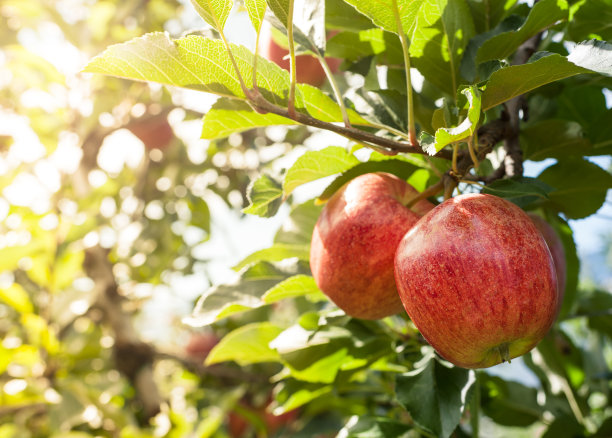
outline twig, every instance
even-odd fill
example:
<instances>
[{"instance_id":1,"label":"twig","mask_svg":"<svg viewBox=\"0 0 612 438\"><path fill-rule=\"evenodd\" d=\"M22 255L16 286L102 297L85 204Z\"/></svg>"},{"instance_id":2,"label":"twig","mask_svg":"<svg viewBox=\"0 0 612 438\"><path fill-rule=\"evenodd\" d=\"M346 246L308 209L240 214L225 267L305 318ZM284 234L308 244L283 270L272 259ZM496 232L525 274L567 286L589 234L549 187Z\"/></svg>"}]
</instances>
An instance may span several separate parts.
<instances>
[{"instance_id":1,"label":"twig","mask_svg":"<svg viewBox=\"0 0 612 438\"><path fill-rule=\"evenodd\" d=\"M293 117L289 113L288 109L276 105L268 101L261 96L257 96L250 103L257 112L264 113L272 113L296 121L301 124L335 132L348 138L361 142L369 143L375 145L397 152L412 153L424 155L427 154L420 147L404 142L400 142L373 134L353 127L348 127L322 121L300 112L296 112ZM447 150L441 150L435 157L451 160L451 152Z\"/></svg>"}]
</instances>

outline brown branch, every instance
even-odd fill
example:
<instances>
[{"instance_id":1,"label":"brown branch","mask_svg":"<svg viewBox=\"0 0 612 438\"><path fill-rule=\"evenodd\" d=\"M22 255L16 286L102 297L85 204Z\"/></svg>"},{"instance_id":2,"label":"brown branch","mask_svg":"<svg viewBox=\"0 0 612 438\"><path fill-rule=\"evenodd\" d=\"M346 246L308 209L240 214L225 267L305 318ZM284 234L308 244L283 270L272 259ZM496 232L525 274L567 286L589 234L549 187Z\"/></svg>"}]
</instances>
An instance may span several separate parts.
<instances>
[{"instance_id":1,"label":"brown branch","mask_svg":"<svg viewBox=\"0 0 612 438\"><path fill-rule=\"evenodd\" d=\"M520 146L519 137L520 113L522 109L525 116L526 104L524 95L519 95L505 103L505 111L512 129L511 133L504 141L504 147L506 154L504 161L505 175L510 177L523 175L523 154ZM536 51L540 43L542 36L541 32L526 40L518 49L513 58L512 64L515 65L525 64L528 60Z\"/></svg>"},{"instance_id":2,"label":"brown branch","mask_svg":"<svg viewBox=\"0 0 612 438\"><path fill-rule=\"evenodd\" d=\"M261 96L250 93L250 103L256 111L263 114L268 113L276 114L295 121L301 124L331 131L356 141L370 144L382 147L391 151L397 152L410 153L425 155L427 153L423 149L405 142L401 142L380 136L352 127L348 127L327 122L322 121L303 113L297 112L292 116L287 109L273 104ZM439 158L451 159L451 153L447 150L442 150L435 156Z\"/></svg>"},{"instance_id":3,"label":"brown branch","mask_svg":"<svg viewBox=\"0 0 612 438\"><path fill-rule=\"evenodd\" d=\"M138 401L142 407L144 417L148 419L156 415L159 411L163 400L153 379L153 366L154 351L153 347L146 343L141 341L129 315L122 307L124 299L119 292L107 251L98 245L85 250L85 258L83 267L89 278L94 281L97 295L97 304L104 314L104 320L112 331L115 342L113 346L113 353L116 368L131 381L134 386Z\"/></svg>"}]
</instances>

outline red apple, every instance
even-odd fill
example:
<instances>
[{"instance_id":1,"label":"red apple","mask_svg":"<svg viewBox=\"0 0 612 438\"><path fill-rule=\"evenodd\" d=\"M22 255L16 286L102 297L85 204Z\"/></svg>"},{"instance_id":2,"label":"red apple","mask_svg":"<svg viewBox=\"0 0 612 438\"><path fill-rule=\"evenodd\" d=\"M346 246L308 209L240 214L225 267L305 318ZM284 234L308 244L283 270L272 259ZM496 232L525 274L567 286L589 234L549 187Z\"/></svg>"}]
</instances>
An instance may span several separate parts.
<instances>
[{"instance_id":1,"label":"red apple","mask_svg":"<svg viewBox=\"0 0 612 438\"><path fill-rule=\"evenodd\" d=\"M148 116L141 119L134 119L127 127L132 133L142 141L147 149L158 149L163 150L168 146L174 137L174 133L169 123L165 114L162 114L154 116Z\"/></svg>"},{"instance_id":2,"label":"red apple","mask_svg":"<svg viewBox=\"0 0 612 438\"><path fill-rule=\"evenodd\" d=\"M193 333L185 347L185 354L190 358L204 363L204 361L214 346L219 342L219 338L214 333Z\"/></svg>"},{"instance_id":3,"label":"red apple","mask_svg":"<svg viewBox=\"0 0 612 438\"><path fill-rule=\"evenodd\" d=\"M289 425L297 420L299 413L297 409L292 410L279 415L275 415L268 410L269 405L264 414L264 418L269 436L274 436L276 432L280 429Z\"/></svg>"},{"instance_id":4,"label":"red apple","mask_svg":"<svg viewBox=\"0 0 612 438\"><path fill-rule=\"evenodd\" d=\"M489 367L523 354L533 348L547 333L555 318L558 299L555 268L545 241L527 214L517 206L501 198L484 194L466 194L447 200L425 215L404 237L398 247L395 259L395 276L400 297L409 316L425 338L446 360L465 368L480 368Z\"/></svg>"},{"instance_id":5,"label":"red apple","mask_svg":"<svg viewBox=\"0 0 612 438\"><path fill-rule=\"evenodd\" d=\"M402 179L387 173L371 173L362 175L350 181L331 197L321 214L313 232L310 254L310 266L317 285L330 299L350 316L366 319L379 319L399 312L403 308L395 285L393 269L394 254L402 237L422 217L415 211L425 211L434 207L426 200L419 201L411 210L404 205L419 193Z\"/></svg>"},{"instance_id":6,"label":"red apple","mask_svg":"<svg viewBox=\"0 0 612 438\"><path fill-rule=\"evenodd\" d=\"M551 253L556 270L558 289L559 294L558 303L558 311L560 310L563 300L565 290L566 278L566 263L564 247L560 238L556 231L554 229L546 220L534 213L528 213L528 214L544 238Z\"/></svg>"},{"instance_id":7,"label":"red apple","mask_svg":"<svg viewBox=\"0 0 612 438\"><path fill-rule=\"evenodd\" d=\"M297 82L309 84L316 87L322 86L326 79L326 75L317 58L310 55L305 54L296 56L296 74ZM260 36L259 53L262 56L275 63L286 70L290 71L290 61L288 57L289 51L274 41L271 30L269 25L265 24L262 28ZM326 58L330 70L334 73L338 71L341 60L337 58Z\"/></svg>"}]
</instances>

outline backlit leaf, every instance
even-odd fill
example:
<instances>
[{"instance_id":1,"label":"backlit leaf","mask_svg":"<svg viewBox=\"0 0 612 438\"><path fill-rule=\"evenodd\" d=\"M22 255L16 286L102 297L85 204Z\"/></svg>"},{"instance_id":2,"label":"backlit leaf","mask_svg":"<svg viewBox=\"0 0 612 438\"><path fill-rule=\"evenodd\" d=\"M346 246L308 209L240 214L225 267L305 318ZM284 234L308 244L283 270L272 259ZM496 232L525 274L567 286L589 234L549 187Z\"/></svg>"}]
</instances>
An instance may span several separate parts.
<instances>
[{"instance_id":1,"label":"backlit leaf","mask_svg":"<svg viewBox=\"0 0 612 438\"><path fill-rule=\"evenodd\" d=\"M263 174L258 178L250 183L247 194L250 205L243 210L243 212L256 215L263 217L272 217L278 210L282 201L282 188L281 184L268 175Z\"/></svg>"},{"instance_id":2,"label":"backlit leaf","mask_svg":"<svg viewBox=\"0 0 612 438\"><path fill-rule=\"evenodd\" d=\"M278 361L278 353L269 347L269 343L282 332L281 328L269 322L262 322L245 325L231 332L222 338L220 342L211 350L205 361L206 365L210 365L226 361L234 361L242 366L249 365L255 363L274 361Z\"/></svg>"},{"instance_id":3,"label":"backlit leaf","mask_svg":"<svg viewBox=\"0 0 612 438\"><path fill-rule=\"evenodd\" d=\"M202 134L202 138L210 140L229 136L230 134L240 132L258 127L263 127L273 125L293 125L297 123L290 119L271 113L262 114L253 110L246 102L234 99L224 98L220 98L205 115L203 121Z\"/></svg>"},{"instance_id":4,"label":"backlit leaf","mask_svg":"<svg viewBox=\"0 0 612 438\"><path fill-rule=\"evenodd\" d=\"M283 190L285 199L297 186L328 176L345 171L359 163L359 160L353 155L347 152L345 148L335 146L331 146L318 151L309 151L296 160L286 173L283 184Z\"/></svg>"},{"instance_id":5,"label":"backlit leaf","mask_svg":"<svg viewBox=\"0 0 612 438\"><path fill-rule=\"evenodd\" d=\"M233 5L233 0L191 0L191 2L198 14L211 26L218 31L222 32Z\"/></svg>"}]
</instances>

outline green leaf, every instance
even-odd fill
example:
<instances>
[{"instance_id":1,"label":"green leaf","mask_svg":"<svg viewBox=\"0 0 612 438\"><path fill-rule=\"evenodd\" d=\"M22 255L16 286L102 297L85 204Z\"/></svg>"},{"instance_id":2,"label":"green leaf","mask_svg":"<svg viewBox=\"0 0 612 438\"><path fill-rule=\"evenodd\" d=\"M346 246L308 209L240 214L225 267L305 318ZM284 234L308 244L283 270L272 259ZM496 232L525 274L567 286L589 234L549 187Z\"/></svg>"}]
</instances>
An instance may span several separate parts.
<instances>
[{"instance_id":1,"label":"green leaf","mask_svg":"<svg viewBox=\"0 0 612 438\"><path fill-rule=\"evenodd\" d=\"M394 35L379 28L375 28L354 32L342 32L336 35L329 40L327 46L326 55L332 57L340 58L350 62L354 62L366 57L376 55L381 55L378 60L385 63L394 63L399 64L403 63L403 55L400 40Z\"/></svg>"},{"instance_id":2,"label":"green leaf","mask_svg":"<svg viewBox=\"0 0 612 438\"><path fill-rule=\"evenodd\" d=\"M494 37L483 43L478 51L477 58L477 63L482 63L486 61L498 59L505 59L515 52L522 43L531 37L557 23L558 21L567 20L569 10L569 6L565 0L541 0L533 6L526 21L521 28L516 31L505 32Z\"/></svg>"},{"instance_id":3,"label":"green leaf","mask_svg":"<svg viewBox=\"0 0 612 438\"><path fill-rule=\"evenodd\" d=\"M437 0L433 2L426 2L420 9L416 18L416 27L411 39L410 50L411 62L423 75L430 82L449 95L454 96L458 89L459 83L459 69L464 50L469 40L476 34L470 10L465 0Z\"/></svg>"},{"instance_id":4,"label":"green leaf","mask_svg":"<svg viewBox=\"0 0 612 438\"><path fill-rule=\"evenodd\" d=\"M296 257L303 260L308 260L309 256L309 245L303 245L275 244L272 246L252 253L232 268L237 271L250 264L262 261L274 262L283 260L289 258Z\"/></svg>"},{"instance_id":5,"label":"green leaf","mask_svg":"<svg viewBox=\"0 0 612 438\"><path fill-rule=\"evenodd\" d=\"M482 193L494 195L508 200L514 203L520 207L525 208L536 203L541 203L548 200L548 195L553 189L553 188L535 178L523 177L516 177L509 179L502 179L495 181L483 188Z\"/></svg>"},{"instance_id":6,"label":"green leaf","mask_svg":"<svg viewBox=\"0 0 612 438\"><path fill-rule=\"evenodd\" d=\"M396 377L396 395L399 402L410 414L415 423L420 427L433 434L440 437L449 437L458 425L464 408L468 400L471 387L475 381L474 372L456 367L449 368L431 357L425 366L414 371L400 375Z\"/></svg>"},{"instance_id":7,"label":"green leaf","mask_svg":"<svg viewBox=\"0 0 612 438\"><path fill-rule=\"evenodd\" d=\"M604 41L591 40L589 41L581 42L571 51L567 58L571 62L576 65L607 76L612 76L612 56L610 53L612 50L612 45Z\"/></svg>"},{"instance_id":8,"label":"green leaf","mask_svg":"<svg viewBox=\"0 0 612 438\"><path fill-rule=\"evenodd\" d=\"M574 240L573 231L567 222L557 216L553 217L547 216L546 219L554 228L561 240L564 250L566 262L566 278L565 291L561 308L559 314L559 319L568 314L574 307L577 296L577 291L580 268L580 260L578 256L576 244Z\"/></svg>"},{"instance_id":9,"label":"green leaf","mask_svg":"<svg viewBox=\"0 0 612 438\"><path fill-rule=\"evenodd\" d=\"M509 10L513 7L517 0L492 1L488 0L468 0L468 3L472 12L477 33L481 33L486 32L495 27Z\"/></svg>"},{"instance_id":10,"label":"green leaf","mask_svg":"<svg viewBox=\"0 0 612 438\"><path fill-rule=\"evenodd\" d=\"M242 212L255 215L263 217L270 217L276 214L282 202L282 188L281 184L268 175L262 174L260 177L252 181L247 190L247 197L250 203Z\"/></svg>"},{"instance_id":11,"label":"green leaf","mask_svg":"<svg viewBox=\"0 0 612 438\"><path fill-rule=\"evenodd\" d=\"M410 36L415 26L418 12L423 6L424 0L403 1L399 0L344 0L360 12L372 20L373 23L387 31L399 34L396 18L396 12L399 15L403 31L406 35Z\"/></svg>"},{"instance_id":12,"label":"green leaf","mask_svg":"<svg viewBox=\"0 0 612 438\"><path fill-rule=\"evenodd\" d=\"M189 206L191 213L191 224L206 231L210 235L210 211L207 203L203 199L199 197L194 196L190 198Z\"/></svg>"},{"instance_id":13,"label":"green leaf","mask_svg":"<svg viewBox=\"0 0 612 438\"><path fill-rule=\"evenodd\" d=\"M262 298L266 292L274 286L288 277L299 273L300 266L292 266L280 268L266 262L261 262L243 271L239 279L231 284L213 286L202 295L198 300L191 316L185 319L186 323L193 326L204 326L234 314L257 308L266 304Z\"/></svg>"},{"instance_id":14,"label":"green leaf","mask_svg":"<svg viewBox=\"0 0 612 438\"><path fill-rule=\"evenodd\" d=\"M498 70L492 74L482 95L482 107L484 111L522 94L547 84L579 74L594 72L574 64L565 57L558 54L543 54L539 52L535 60L525 64L511 66Z\"/></svg>"},{"instance_id":15,"label":"green leaf","mask_svg":"<svg viewBox=\"0 0 612 438\"><path fill-rule=\"evenodd\" d=\"M612 318L610 315L610 309L612 309L612 293L602 290L595 290L590 292L582 294L578 303L577 313L586 317L590 328L606 335L612 339Z\"/></svg>"},{"instance_id":16,"label":"green leaf","mask_svg":"<svg viewBox=\"0 0 612 438\"><path fill-rule=\"evenodd\" d=\"M577 160L573 161L562 161L544 170L537 178L555 189L549 193L550 200L555 208L562 212L570 219L578 219L586 217L596 212L604 204L608 189L612 187L612 175L593 163L585 160Z\"/></svg>"},{"instance_id":17,"label":"green leaf","mask_svg":"<svg viewBox=\"0 0 612 438\"><path fill-rule=\"evenodd\" d=\"M350 331L337 327L327 327L326 329L306 330L298 324L289 328L279 335L270 345L278 351L283 362L293 377L300 380L316 383L333 383L343 364L347 360L349 348L351 344Z\"/></svg>"},{"instance_id":18,"label":"green leaf","mask_svg":"<svg viewBox=\"0 0 612 438\"><path fill-rule=\"evenodd\" d=\"M250 129L274 125L294 125L298 123L287 118L271 113L262 114L255 111L246 102L222 97L216 101L212 107L206 114L203 119L202 138L211 140L226 137L233 133L240 132Z\"/></svg>"},{"instance_id":19,"label":"green leaf","mask_svg":"<svg viewBox=\"0 0 612 438\"><path fill-rule=\"evenodd\" d=\"M331 146L318 151L311 151L307 152L300 157L296 161L286 173L283 184L284 199L297 187L303 184L331 175L342 172L358 164L359 160L353 155L348 153L345 148L335 146Z\"/></svg>"},{"instance_id":20,"label":"green leaf","mask_svg":"<svg viewBox=\"0 0 612 438\"><path fill-rule=\"evenodd\" d=\"M269 347L269 343L281 333L283 329L269 322L260 322L246 325L239 328L231 332L222 338L220 342L212 349L206 359L205 364L210 365L226 361L234 361L241 366L264 362L278 361L279 357L277 352Z\"/></svg>"},{"instance_id":21,"label":"green leaf","mask_svg":"<svg viewBox=\"0 0 612 438\"><path fill-rule=\"evenodd\" d=\"M191 2L197 12L206 22L208 24L218 31L222 32L233 5L233 0L191 0Z\"/></svg>"},{"instance_id":22,"label":"green leaf","mask_svg":"<svg viewBox=\"0 0 612 438\"><path fill-rule=\"evenodd\" d=\"M260 29L263 22L266 9L266 0L244 0L244 5L255 30L258 34Z\"/></svg>"},{"instance_id":23,"label":"green leaf","mask_svg":"<svg viewBox=\"0 0 612 438\"><path fill-rule=\"evenodd\" d=\"M380 159L374 159L370 158L370 161L358 164L344 172L333 181L323 192L318 199L319 202L326 201L332 197L335 192L341 188L344 184L362 174L374 172L388 172L406 180L418 168L409 157L397 157L391 158L383 155Z\"/></svg>"},{"instance_id":24,"label":"green leaf","mask_svg":"<svg viewBox=\"0 0 612 438\"><path fill-rule=\"evenodd\" d=\"M277 386L280 388L276 398L280 406L274 409L274 414L279 415L288 412L306 404L322 396L330 393L334 390L334 386L328 384L304 382L291 378L286 378Z\"/></svg>"},{"instance_id":25,"label":"green leaf","mask_svg":"<svg viewBox=\"0 0 612 438\"><path fill-rule=\"evenodd\" d=\"M498 377L488 375L482 372L482 407L484 414L499 424L509 426L519 426L524 427L532 424L541 419L545 409L537 403L537 390L512 381L506 381Z\"/></svg>"},{"instance_id":26,"label":"green leaf","mask_svg":"<svg viewBox=\"0 0 612 438\"><path fill-rule=\"evenodd\" d=\"M467 116L458 126L449 128L440 128L436 130L435 137L435 142L422 145L423 149L430 155L434 155L447 145L456 142L467 139L473 135L477 128L481 112L481 93L475 85L462 90L462 94L466 96L469 106Z\"/></svg>"},{"instance_id":27,"label":"green leaf","mask_svg":"<svg viewBox=\"0 0 612 438\"><path fill-rule=\"evenodd\" d=\"M589 38L597 37L603 40L612 40L612 0L588 0L581 3L578 10L573 16L569 24L569 35L576 41L580 41Z\"/></svg>"},{"instance_id":28,"label":"green leaf","mask_svg":"<svg viewBox=\"0 0 612 438\"><path fill-rule=\"evenodd\" d=\"M344 428L340 431L340 435L345 438L401 438L405 437L406 432L412 428L408 425L383 417L357 416L353 416Z\"/></svg>"},{"instance_id":29,"label":"green leaf","mask_svg":"<svg viewBox=\"0 0 612 438\"><path fill-rule=\"evenodd\" d=\"M483 69L487 66L501 65L499 61L486 63L482 65L478 65L476 59L479 49L483 44L494 36L514 30L520 27L524 23L524 18L513 14L506 18L494 28L484 33L478 34L471 39L465 49L461 62L460 70L462 77L472 83L477 79L484 80L488 79L488 76L482 77ZM503 4L500 2L495 2L495 4Z\"/></svg>"},{"instance_id":30,"label":"green leaf","mask_svg":"<svg viewBox=\"0 0 612 438\"><path fill-rule=\"evenodd\" d=\"M323 301L327 299L319 289L311 276L303 275L296 275L285 280L279 283L275 286L267 291L262 297L263 301L268 304L285 299L301 296L307 296L312 301Z\"/></svg>"},{"instance_id":31,"label":"green leaf","mask_svg":"<svg viewBox=\"0 0 612 438\"><path fill-rule=\"evenodd\" d=\"M289 0L266 0L267 4L274 14L283 25L286 26L288 22L289 8Z\"/></svg>"},{"instance_id":32,"label":"green leaf","mask_svg":"<svg viewBox=\"0 0 612 438\"><path fill-rule=\"evenodd\" d=\"M125 43L111 46L89 62L84 71L111 75L136 80L149 81L208 92L222 96L244 100L245 96L226 49L222 41L193 35L172 41L166 33L157 32L148 34ZM290 84L289 73L274 63L260 57L258 58L257 79L258 87L264 97L273 104L286 107ZM337 103L319 89L306 84L299 84L296 91L296 109L324 121L333 122L342 121L342 113ZM252 73L253 55L246 47L230 44L233 53L242 77L247 84L252 83ZM349 110L349 118L353 124L369 124L353 110ZM258 121L268 121L270 118L259 118ZM280 119L284 125L287 120Z\"/></svg>"},{"instance_id":33,"label":"green leaf","mask_svg":"<svg viewBox=\"0 0 612 438\"><path fill-rule=\"evenodd\" d=\"M584 137L581 125L576 122L556 119L547 119L530 125L522 129L520 143L524 154L524 158L534 161L540 161L549 158L559 158L587 155L590 149L590 142Z\"/></svg>"},{"instance_id":34,"label":"green leaf","mask_svg":"<svg viewBox=\"0 0 612 438\"><path fill-rule=\"evenodd\" d=\"M315 205L314 201L307 201L307 202L294 207L290 213L288 218L284 222L274 237L274 244L285 244L310 245L313 230L322 209L322 205Z\"/></svg>"},{"instance_id":35,"label":"green leaf","mask_svg":"<svg viewBox=\"0 0 612 438\"><path fill-rule=\"evenodd\" d=\"M34 309L28 293L24 290L22 286L14 282L12 285L6 288L0 289L0 300L7 304L21 314L32 313Z\"/></svg>"}]
</instances>

